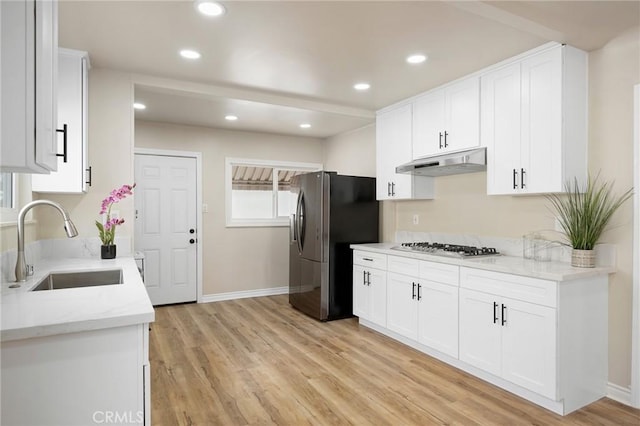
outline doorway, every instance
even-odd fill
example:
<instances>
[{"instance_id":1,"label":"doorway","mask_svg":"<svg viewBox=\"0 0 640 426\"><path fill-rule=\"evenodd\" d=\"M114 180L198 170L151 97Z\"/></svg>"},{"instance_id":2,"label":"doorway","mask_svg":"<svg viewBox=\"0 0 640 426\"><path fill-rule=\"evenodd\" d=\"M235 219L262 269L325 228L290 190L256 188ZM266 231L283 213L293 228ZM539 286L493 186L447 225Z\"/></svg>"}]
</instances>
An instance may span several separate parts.
<instances>
[{"instance_id":1,"label":"doorway","mask_svg":"<svg viewBox=\"0 0 640 426\"><path fill-rule=\"evenodd\" d=\"M134 165L136 186L135 209L134 244L135 250L144 254L145 285L153 305L160 305L199 301L202 295L201 284L201 245L198 232L201 228L200 203L200 186L201 164L200 153L190 153L142 149L135 149Z\"/></svg>"}]
</instances>

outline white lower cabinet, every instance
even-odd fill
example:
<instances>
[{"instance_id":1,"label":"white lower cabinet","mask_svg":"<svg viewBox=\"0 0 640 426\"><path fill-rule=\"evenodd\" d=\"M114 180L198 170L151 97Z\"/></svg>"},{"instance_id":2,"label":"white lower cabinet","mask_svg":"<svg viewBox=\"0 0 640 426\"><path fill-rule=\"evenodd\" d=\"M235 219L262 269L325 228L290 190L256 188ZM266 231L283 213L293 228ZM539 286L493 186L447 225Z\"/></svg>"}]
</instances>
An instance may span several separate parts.
<instances>
[{"instance_id":1,"label":"white lower cabinet","mask_svg":"<svg viewBox=\"0 0 640 426\"><path fill-rule=\"evenodd\" d=\"M387 302L387 328L392 331L438 351L457 358L458 354L458 266L454 266L388 255Z\"/></svg>"},{"instance_id":2,"label":"white lower cabinet","mask_svg":"<svg viewBox=\"0 0 640 426\"><path fill-rule=\"evenodd\" d=\"M107 423L150 425L150 404L148 342L148 323L129 326L87 331L5 342L2 345L2 393L1 397L2 407L0 423L4 425L83 425Z\"/></svg>"},{"instance_id":3,"label":"white lower cabinet","mask_svg":"<svg viewBox=\"0 0 640 426\"><path fill-rule=\"evenodd\" d=\"M420 284L420 299L418 317L418 342L455 358L458 358L458 287L427 280L422 280Z\"/></svg>"},{"instance_id":4,"label":"white lower cabinet","mask_svg":"<svg viewBox=\"0 0 640 426\"><path fill-rule=\"evenodd\" d=\"M460 292L460 360L549 398L556 399L556 310L551 308L462 288Z\"/></svg>"},{"instance_id":5,"label":"white lower cabinet","mask_svg":"<svg viewBox=\"0 0 640 426\"><path fill-rule=\"evenodd\" d=\"M417 278L395 273L389 273L387 279L388 279L387 286L388 293L387 298L387 328L392 331L410 339L417 340L418 334L418 300L416 294L419 279Z\"/></svg>"},{"instance_id":6,"label":"white lower cabinet","mask_svg":"<svg viewBox=\"0 0 640 426\"><path fill-rule=\"evenodd\" d=\"M494 296L479 292L460 288L459 297L460 318L459 316L460 359L468 363L493 374L499 374L501 370L501 329L496 326L492 312L496 309Z\"/></svg>"},{"instance_id":7,"label":"white lower cabinet","mask_svg":"<svg viewBox=\"0 0 640 426\"><path fill-rule=\"evenodd\" d=\"M353 285L353 314L361 319L367 320L381 326L386 326L387 282L386 261L386 255L373 254L360 252L354 252Z\"/></svg>"},{"instance_id":8,"label":"white lower cabinet","mask_svg":"<svg viewBox=\"0 0 640 426\"><path fill-rule=\"evenodd\" d=\"M557 399L557 383L556 376L557 372L556 341L557 337L556 318L556 309L505 298L501 303L505 308L505 323L502 330L502 375L504 379L552 399Z\"/></svg>"},{"instance_id":9,"label":"white lower cabinet","mask_svg":"<svg viewBox=\"0 0 640 426\"><path fill-rule=\"evenodd\" d=\"M375 278L370 280L367 273L374 270L359 265L364 257L375 263L374 256L385 256L379 253L356 250L354 254L354 312L370 326L413 347L518 395L559 414L565 415L605 396L607 392L608 278L606 274L556 281L422 260L403 256L385 255L386 265L378 261ZM361 283L381 279L386 270L386 294L378 293L376 298L377 308L372 304L369 286ZM376 315L376 308L387 323L372 320Z\"/></svg>"}]
</instances>

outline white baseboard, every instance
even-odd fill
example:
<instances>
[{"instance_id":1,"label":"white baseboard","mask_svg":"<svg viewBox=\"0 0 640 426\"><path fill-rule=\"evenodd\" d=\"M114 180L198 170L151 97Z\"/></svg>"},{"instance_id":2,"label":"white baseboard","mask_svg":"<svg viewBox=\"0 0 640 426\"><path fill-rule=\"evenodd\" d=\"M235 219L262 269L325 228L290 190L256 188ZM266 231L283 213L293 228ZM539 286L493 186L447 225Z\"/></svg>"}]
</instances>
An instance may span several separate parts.
<instances>
[{"instance_id":1,"label":"white baseboard","mask_svg":"<svg viewBox=\"0 0 640 426\"><path fill-rule=\"evenodd\" d=\"M626 405L632 406L631 397L631 392L630 388L626 388L609 382L607 388L607 397L611 399Z\"/></svg>"},{"instance_id":2,"label":"white baseboard","mask_svg":"<svg viewBox=\"0 0 640 426\"><path fill-rule=\"evenodd\" d=\"M251 290L232 292L213 294L203 295L199 303L206 303L238 299L247 298L268 296L286 294L290 291L288 286L284 286L282 287L278 287L263 289Z\"/></svg>"}]
</instances>

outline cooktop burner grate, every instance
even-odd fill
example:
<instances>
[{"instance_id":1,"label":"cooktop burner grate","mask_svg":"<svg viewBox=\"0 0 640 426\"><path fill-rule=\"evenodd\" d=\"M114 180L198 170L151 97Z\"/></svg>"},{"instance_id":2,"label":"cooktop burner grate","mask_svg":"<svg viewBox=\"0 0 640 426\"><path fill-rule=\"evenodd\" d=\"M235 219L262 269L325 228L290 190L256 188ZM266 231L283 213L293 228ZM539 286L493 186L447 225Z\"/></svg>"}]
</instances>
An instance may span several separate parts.
<instances>
[{"instance_id":1,"label":"cooktop burner grate","mask_svg":"<svg viewBox=\"0 0 640 426\"><path fill-rule=\"evenodd\" d=\"M395 249L409 251L423 252L429 254L464 258L469 257L492 256L501 255L495 248L489 247L480 247L432 242L412 242L410 243L403 243L399 246L393 248Z\"/></svg>"}]
</instances>

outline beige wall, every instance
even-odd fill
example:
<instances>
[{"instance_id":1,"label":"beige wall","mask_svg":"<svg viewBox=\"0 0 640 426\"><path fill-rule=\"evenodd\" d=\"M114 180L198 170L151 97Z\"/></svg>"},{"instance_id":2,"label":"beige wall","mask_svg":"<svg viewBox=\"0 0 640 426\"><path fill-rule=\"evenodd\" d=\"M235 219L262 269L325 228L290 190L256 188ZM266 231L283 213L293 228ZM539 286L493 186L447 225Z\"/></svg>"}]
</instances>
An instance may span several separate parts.
<instances>
[{"instance_id":1,"label":"beige wall","mask_svg":"<svg viewBox=\"0 0 640 426\"><path fill-rule=\"evenodd\" d=\"M88 127L89 149L89 163L92 168L92 185L86 194L78 195L34 194L34 198L49 199L59 202L68 210L79 232L80 237L97 237L97 230L94 223L99 217L101 201L106 198L111 190L124 184L133 184L133 111L132 107L133 99L132 84L129 75L108 70L92 68L89 74L89 122ZM40 208L36 213L39 239L65 238L59 214L52 209ZM116 236L133 236L133 205L132 198L128 198L115 205L113 209L118 210L126 222L117 229Z\"/></svg>"},{"instance_id":2,"label":"beige wall","mask_svg":"<svg viewBox=\"0 0 640 426\"><path fill-rule=\"evenodd\" d=\"M294 137L157 123L136 121L135 147L202 152L203 169L203 203L208 204L208 213L203 213L202 249L203 253L203 294L207 295L231 292L288 286L288 266L289 252L288 227L232 228L225 227L225 194L224 187L225 157L322 163L322 143L320 139Z\"/></svg>"},{"instance_id":3,"label":"beige wall","mask_svg":"<svg viewBox=\"0 0 640 426\"><path fill-rule=\"evenodd\" d=\"M518 237L532 231L554 229L554 219L548 208L549 204L543 196L486 196L486 173L439 177L435 179L436 199L428 201L383 201L383 239L392 242L396 230L466 233L485 236ZM589 168L591 173L599 173L607 180L615 180L615 188L620 193L633 186L633 85L640 83L640 32L637 28L612 41L603 48L589 54L590 96L590 113ZM632 203L628 202L612 219L611 229L604 234L602 241L617 245L617 273L610 276L609 355L609 381L626 388L630 385L632 273ZM330 159L339 157L341 147L351 145L375 150L375 136L368 133L369 143L360 139L355 133L351 142L348 137L333 138L341 142L328 146L325 155L327 166L331 166ZM350 157L354 168L358 167L361 156ZM420 223L414 226L412 220L414 213L419 215ZM348 170L350 165L336 162Z\"/></svg>"},{"instance_id":4,"label":"beige wall","mask_svg":"<svg viewBox=\"0 0 640 426\"><path fill-rule=\"evenodd\" d=\"M14 224L3 224L0 228L0 252L11 250L15 250L17 247L17 226ZM25 226L25 245L36 240L37 231L35 222L27 222ZM1 276L13 277L10 272L7 276L3 270Z\"/></svg>"},{"instance_id":5,"label":"beige wall","mask_svg":"<svg viewBox=\"0 0 640 426\"><path fill-rule=\"evenodd\" d=\"M607 179L615 180L617 190L621 192L633 186L633 85L640 83L640 28L636 28L612 41L603 48L590 54L590 121L589 168L594 172L600 171ZM633 203L628 201L614 220L618 227L614 227L603 237L608 241L615 242L618 246L618 272L611 277L609 299L609 364L610 381L625 387L630 386L631 356L631 343L632 293Z\"/></svg>"},{"instance_id":6,"label":"beige wall","mask_svg":"<svg viewBox=\"0 0 640 426\"><path fill-rule=\"evenodd\" d=\"M376 173L375 140L375 123L361 128L325 139L323 146L323 156L325 169L331 171L335 171L343 175L375 177Z\"/></svg>"}]
</instances>

